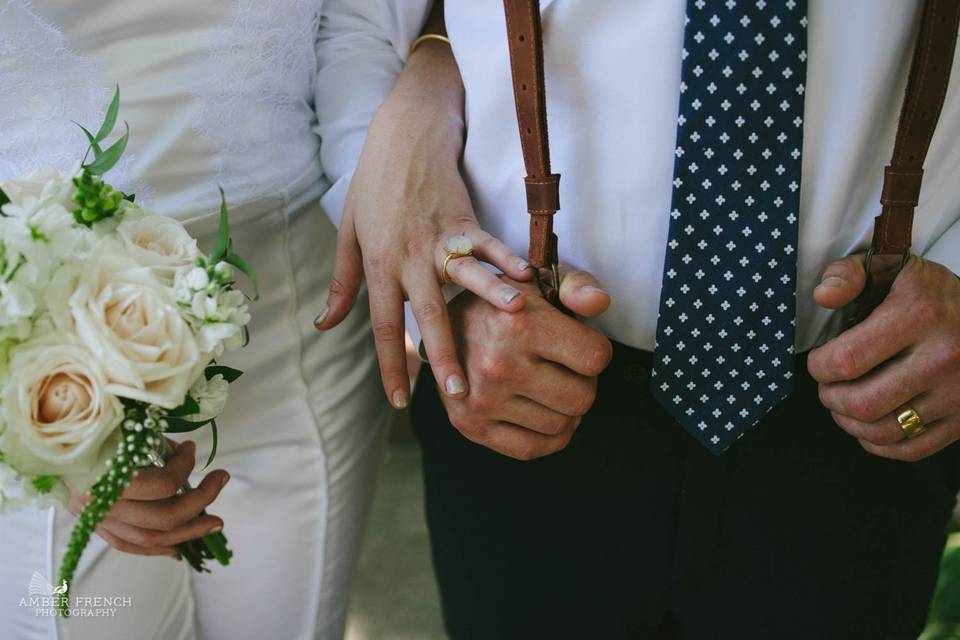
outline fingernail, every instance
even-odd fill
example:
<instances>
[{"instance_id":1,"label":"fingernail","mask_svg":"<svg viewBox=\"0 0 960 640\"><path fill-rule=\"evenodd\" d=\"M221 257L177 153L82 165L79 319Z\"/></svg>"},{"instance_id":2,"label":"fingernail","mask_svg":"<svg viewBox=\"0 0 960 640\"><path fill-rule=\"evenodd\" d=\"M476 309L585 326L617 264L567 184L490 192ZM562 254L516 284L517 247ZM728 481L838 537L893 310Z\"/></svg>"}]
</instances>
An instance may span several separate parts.
<instances>
[{"instance_id":1,"label":"fingernail","mask_svg":"<svg viewBox=\"0 0 960 640\"><path fill-rule=\"evenodd\" d=\"M520 271L524 271L531 268L531 265L525 260L521 260L517 263L517 267Z\"/></svg>"},{"instance_id":2,"label":"fingernail","mask_svg":"<svg viewBox=\"0 0 960 640\"><path fill-rule=\"evenodd\" d=\"M223 530L223 526L221 525L217 525L209 530L206 535L209 535L221 532Z\"/></svg>"},{"instance_id":3,"label":"fingernail","mask_svg":"<svg viewBox=\"0 0 960 640\"><path fill-rule=\"evenodd\" d=\"M585 293L601 294L608 296L611 295L606 291L598 287L591 285L586 285L581 287L581 291Z\"/></svg>"},{"instance_id":4,"label":"fingernail","mask_svg":"<svg viewBox=\"0 0 960 640\"><path fill-rule=\"evenodd\" d=\"M396 409L401 410L406 408L408 404L408 396L407 392L402 389L396 389L393 394L393 404Z\"/></svg>"},{"instance_id":5,"label":"fingernail","mask_svg":"<svg viewBox=\"0 0 960 640\"><path fill-rule=\"evenodd\" d=\"M466 391L466 385L462 378L458 375L450 375L447 379L445 384L448 395L458 395Z\"/></svg>"},{"instance_id":6,"label":"fingernail","mask_svg":"<svg viewBox=\"0 0 960 640\"><path fill-rule=\"evenodd\" d=\"M844 283L844 280L838 277L828 277L821 282L819 286L831 288L841 287Z\"/></svg>"},{"instance_id":7,"label":"fingernail","mask_svg":"<svg viewBox=\"0 0 960 640\"><path fill-rule=\"evenodd\" d=\"M314 319L314 326L319 329L321 325L325 322L329 312L329 307L325 307L318 316Z\"/></svg>"},{"instance_id":8,"label":"fingernail","mask_svg":"<svg viewBox=\"0 0 960 640\"><path fill-rule=\"evenodd\" d=\"M512 302L516 298L520 295L520 291L512 288L505 291L501 294L501 299L504 304L508 304Z\"/></svg>"},{"instance_id":9,"label":"fingernail","mask_svg":"<svg viewBox=\"0 0 960 640\"><path fill-rule=\"evenodd\" d=\"M221 489L226 486L230 479L230 474L225 472L221 482Z\"/></svg>"}]
</instances>

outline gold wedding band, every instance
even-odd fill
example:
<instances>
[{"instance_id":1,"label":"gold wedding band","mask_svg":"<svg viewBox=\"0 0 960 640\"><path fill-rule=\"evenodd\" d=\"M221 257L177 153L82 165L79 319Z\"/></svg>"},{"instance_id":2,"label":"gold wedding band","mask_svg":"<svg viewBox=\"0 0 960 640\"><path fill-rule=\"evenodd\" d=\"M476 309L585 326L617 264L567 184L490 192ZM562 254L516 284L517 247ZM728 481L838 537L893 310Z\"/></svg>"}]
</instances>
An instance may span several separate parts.
<instances>
[{"instance_id":1,"label":"gold wedding band","mask_svg":"<svg viewBox=\"0 0 960 640\"><path fill-rule=\"evenodd\" d=\"M452 280L449 275L448 270L449 264L452 260L472 256L474 251L472 243L466 236L454 236L449 238L446 243L446 256L443 264L441 277L444 284L451 284Z\"/></svg>"},{"instance_id":2,"label":"gold wedding band","mask_svg":"<svg viewBox=\"0 0 960 640\"><path fill-rule=\"evenodd\" d=\"M904 404L895 411L896 418L904 435L909 439L919 436L926 431L926 427L917 412L909 404Z\"/></svg>"}]
</instances>

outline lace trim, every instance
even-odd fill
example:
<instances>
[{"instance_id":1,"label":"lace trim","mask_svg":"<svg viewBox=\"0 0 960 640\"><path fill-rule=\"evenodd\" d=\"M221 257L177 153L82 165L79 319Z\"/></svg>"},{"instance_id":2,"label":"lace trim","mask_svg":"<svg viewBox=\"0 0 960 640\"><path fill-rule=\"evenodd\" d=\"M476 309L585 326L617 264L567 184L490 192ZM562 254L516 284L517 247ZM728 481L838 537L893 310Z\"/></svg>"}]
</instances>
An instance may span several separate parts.
<instances>
[{"instance_id":1,"label":"lace trim","mask_svg":"<svg viewBox=\"0 0 960 640\"><path fill-rule=\"evenodd\" d=\"M21 175L41 166L52 166L65 171L76 163L87 146L86 139L74 121L94 126L101 121L112 90L100 84L101 67L93 60L78 54L69 44L62 32L34 11L29 0L8 0L0 11L0 100L0 179ZM119 188L143 195L148 189L142 181L132 181L125 178L134 159L128 153L109 174L109 181Z\"/></svg>"},{"instance_id":2,"label":"lace trim","mask_svg":"<svg viewBox=\"0 0 960 640\"><path fill-rule=\"evenodd\" d=\"M316 61L314 44L319 23L319 3L315 0L290 0L280 3L257 0L233 0L231 20L214 32L207 60L202 65L192 92L197 99L200 111L196 131L216 151L214 160L218 181L236 201L271 193L295 180L317 156L320 143L310 129L314 120L313 101Z\"/></svg>"}]
</instances>

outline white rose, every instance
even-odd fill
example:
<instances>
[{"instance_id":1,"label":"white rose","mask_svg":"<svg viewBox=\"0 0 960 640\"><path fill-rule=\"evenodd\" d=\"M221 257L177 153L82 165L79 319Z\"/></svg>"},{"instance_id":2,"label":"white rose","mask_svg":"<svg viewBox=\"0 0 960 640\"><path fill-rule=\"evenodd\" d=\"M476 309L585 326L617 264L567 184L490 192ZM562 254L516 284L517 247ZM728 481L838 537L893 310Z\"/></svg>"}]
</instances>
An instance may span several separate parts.
<instances>
[{"instance_id":1,"label":"white rose","mask_svg":"<svg viewBox=\"0 0 960 640\"><path fill-rule=\"evenodd\" d=\"M196 240L192 238L181 223L175 219L159 215L147 214L141 217L130 216L118 226L117 232L130 255L140 264L149 267L167 284L172 283L177 270L194 264L200 253Z\"/></svg>"},{"instance_id":2,"label":"white rose","mask_svg":"<svg viewBox=\"0 0 960 640\"><path fill-rule=\"evenodd\" d=\"M112 453L116 445L111 439L123 416L122 405L116 397L107 391L106 378L93 354L74 337L60 333L53 333L23 344L10 351L10 366L14 374L5 386L2 409L5 427L0 438L0 449L4 454L4 460L19 472L26 475L85 475L98 466L105 452Z\"/></svg>"},{"instance_id":3,"label":"white rose","mask_svg":"<svg viewBox=\"0 0 960 640\"><path fill-rule=\"evenodd\" d=\"M30 200L41 200L48 204L57 204L68 209L72 207L72 199L75 189L71 179L79 172L79 164L70 173L64 174L52 167L44 167L36 169L25 175L0 182L0 186L10 199L12 203L4 206L4 213L11 206L22 204Z\"/></svg>"},{"instance_id":4,"label":"white rose","mask_svg":"<svg viewBox=\"0 0 960 640\"><path fill-rule=\"evenodd\" d=\"M190 386L205 365L190 327L181 316L171 290L163 285L149 268L141 266L124 252L121 243L107 239L96 248L84 266L69 305L78 336L90 347L106 371L109 391L118 395L172 409L181 405Z\"/></svg>"},{"instance_id":5,"label":"white rose","mask_svg":"<svg viewBox=\"0 0 960 640\"><path fill-rule=\"evenodd\" d=\"M229 384L220 373L207 380L204 374L198 378L192 386L189 393L190 397L197 401L200 409L197 413L187 416L183 419L193 422L203 422L217 417L222 413L226 404L229 392Z\"/></svg>"}]
</instances>

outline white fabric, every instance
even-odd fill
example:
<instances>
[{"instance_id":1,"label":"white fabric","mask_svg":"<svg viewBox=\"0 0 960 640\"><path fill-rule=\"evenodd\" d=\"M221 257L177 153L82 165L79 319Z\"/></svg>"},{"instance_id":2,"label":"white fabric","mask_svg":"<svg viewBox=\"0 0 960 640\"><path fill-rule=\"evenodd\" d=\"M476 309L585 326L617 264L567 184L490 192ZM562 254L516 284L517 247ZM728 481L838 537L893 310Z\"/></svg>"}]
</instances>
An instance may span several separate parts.
<instances>
[{"instance_id":1,"label":"white fabric","mask_svg":"<svg viewBox=\"0 0 960 640\"><path fill-rule=\"evenodd\" d=\"M612 307L594 323L611 338L637 348L653 349L671 199L684 22L685 0L583 2L576 0L542 0L550 142L554 170L561 173L561 210L555 218L561 259L595 274L612 294ZM889 160L919 18L920 0L809 0L809 56L805 116L799 247L797 348L804 351L836 331L835 315L816 308L810 295L827 262L865 248L877 213L884 166ZM463 166L481 225L523 255L529 234L522 178L524 171L517 127L502 3L446 0L447 26L466 89L467 139ZM960 64L955 64L947 102L927 159L923 191L915 220L914 251L960 272L960 182L956 179L960 160ZM772 17L778 3L766 3Z\"/></svg>"},{"instance_id":2,"label":"white fabric","mask_svg":"<svg viewBox=\"0 0 960 640\"><path fill-rule=\"evenodd\" d=\"M130 596L132 607L118 609L116 617L53 619L18 606L35 570L53 582L73 517L34 510L0 517L0 637L22 640L149 637L179 639L341 638L350 581L390 411L383 399L363 296L346 324L324 335L312 330L312 318L322 307L334 257L335 231L317 203L330 182L321 173L317 130L337 152L322 152L335 181L355 163L369 117L389 89L424 10L355 15L315 0L159 0L147 4L118 0L1 0L0 11L0 176L15 175L47 161L65 168L85 149L84 139L70 119L96 128L115 84L121 85L121 116L132 128L127 162L107 178L131 184L153 209L186 220L205 248L211 249L219 182L227 189L235 247L257 270L263 297L252 305L251 346L223 360L247 372L235 386L221 425L217 467L228 468L233 478L211 511L225 518L225 532L236 555L229 568L213 567L213 574L193 575L184 565L165 558L143 558L116 552L95 537L83 558L72 593L81 596ZM347 48L324 52L325 66L316 64L326 30L345 38L354 30L365 33L366 47L383 52L371 73L368 60ZM322 73L327 91L352 95L354 78L376 75L377 85L363 84L359 100L346 100L317 117L315 76ZM209 433L197 436L199 469L209 450Z\"/></svg>"}]
</instances>

